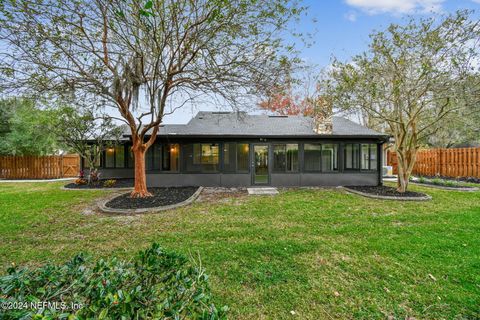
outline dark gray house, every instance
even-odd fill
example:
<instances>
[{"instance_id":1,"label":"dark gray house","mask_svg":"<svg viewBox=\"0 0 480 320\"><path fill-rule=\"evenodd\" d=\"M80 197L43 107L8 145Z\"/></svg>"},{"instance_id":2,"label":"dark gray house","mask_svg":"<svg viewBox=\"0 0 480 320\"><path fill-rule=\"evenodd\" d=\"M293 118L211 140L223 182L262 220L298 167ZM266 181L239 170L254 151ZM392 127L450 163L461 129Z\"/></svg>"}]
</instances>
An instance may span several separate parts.
<instances>
[{"instance_id":1,"label":"dark gray house","mask_svg":"<svg viewBox=\"0 0 480 320\"><path fill-rule=\"evenodd\" d=\"M300 116L249 115L245 113L223 112L200 112L186 125L162 125L155 143L148 151L146 157L147 183L149 187L164 186L222 186L226 187L241 186L319 186L376 185L381 184L382 170L382 144L389 138L384 134L379 133L340 117L334 117L326 123L325 130L319 131L318 123L313 118ZM125 133L123 143L114 148L107 150L102 158L102 177L122 178L133 177L133 161L130 150L129 135Z\"/></svg>"}]
</instances>

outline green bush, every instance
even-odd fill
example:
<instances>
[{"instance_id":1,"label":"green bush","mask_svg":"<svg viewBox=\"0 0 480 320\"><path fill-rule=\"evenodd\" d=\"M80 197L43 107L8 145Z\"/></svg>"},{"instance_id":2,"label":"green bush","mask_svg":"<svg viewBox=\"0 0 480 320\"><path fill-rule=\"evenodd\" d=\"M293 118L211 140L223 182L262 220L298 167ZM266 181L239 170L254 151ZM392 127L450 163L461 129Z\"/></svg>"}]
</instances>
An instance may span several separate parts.
<instances>
[{"instance_id":1,"label":"green bush","mask_svg":"<svg viewBox=\"0 0 480 320\"><path fill-rule=\"evenodd\" d=\"M43 309L19 308L3 311L2 319L128 319L224 319L227 307L217 309L212 301L208 286L208 277L199 263L187 259L183 256L163 250L158 244L153 244L150 248L138 254L131 261L124 261L116 258L94 261L88 256L79 254L70 261L62 265L48 265L35 269L10 267L7 275L0 277L0 303L4 306L21 303L47 302L51 304ZM68 309L55 307L53 303L62 304ZM76 304L78 310L72 310L72 303Z\"/></svg>"},{"instance_id":2,"label":"green bush","mask_svg":"<svg viewBox=\"0 0 480 320\"><path fill-rule=\"evenodd\" d=\"M103 186L107 188L111 188L115 186L117 182L115 179L110 179L108 180L107 180L103 182Z\"/></svg>"},{"instance_id":3,"label":"green bush","mask_svg":"<svg viewBox=\"0 0 480 320\"><path fill-rule=\"evenodd\" d=\"M424 183L428 182L426 178L422 176L420 176L418 180L419 183Z\"/></svg>"}]
</instances>

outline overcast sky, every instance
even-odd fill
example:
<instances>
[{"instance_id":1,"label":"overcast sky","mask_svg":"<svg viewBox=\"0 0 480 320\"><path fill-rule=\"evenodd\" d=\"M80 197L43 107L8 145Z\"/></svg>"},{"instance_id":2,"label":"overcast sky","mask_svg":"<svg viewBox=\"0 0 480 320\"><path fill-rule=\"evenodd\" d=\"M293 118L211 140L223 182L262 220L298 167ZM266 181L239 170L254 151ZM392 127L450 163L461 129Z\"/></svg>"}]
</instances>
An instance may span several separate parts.
<instances>
[{"instance_id":1,"label":"overcast sky","mask_svg":"<svg viewBox=\"0 0 480 320\"><path fill-rule=\"evenodd\" d=\"M303 3L309 7L308 16L302 19L298 28L304 32L315 32L314 43L310 48L300 48L302 57L305 61L323 67L328 66L331 57L335 56L343 60L347 60L352 56L366 49L368 42L368 36L372 30L385 28L391 23L402 23L406 15L428 16L428 15L453 12L459 9L475 9L477 18L480 10L480 0L366 0L308 0ZM199 110L215 110L215 107L205 104L195 108L186 108L177 112L165 119L165 123L185 123ZM311 20L316 20L315 24Z\"/></svg>"}]
</instances>

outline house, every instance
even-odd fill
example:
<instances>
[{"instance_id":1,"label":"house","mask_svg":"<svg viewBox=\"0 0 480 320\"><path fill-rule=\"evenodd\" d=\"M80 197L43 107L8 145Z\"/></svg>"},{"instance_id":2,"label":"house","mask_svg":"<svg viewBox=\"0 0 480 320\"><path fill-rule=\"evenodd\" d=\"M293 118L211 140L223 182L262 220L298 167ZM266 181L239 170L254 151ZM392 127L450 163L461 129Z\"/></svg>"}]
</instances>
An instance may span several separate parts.
<instances>
[{"instance_id":1,"label":"house","mask_svg":"<svg viewBox=\"0 0 480 320\"><path fill-rule=\"evenodd\" d=\"M270 186L310 186L379 185L382 181L382 146L389 136L377 132L340 117L332 117L321 123L310 117L292 116L251 115L241 112L205 112L201 111L185 125L161 125L155 144L146 153L147 186L151 187L166 186L220 186L225 187L261 185ZM125 132L123 143L106 151L101 161L102 177L129 178L134 176L132 155L130 150L129 133Z\"/></svg>"}]
</instances>

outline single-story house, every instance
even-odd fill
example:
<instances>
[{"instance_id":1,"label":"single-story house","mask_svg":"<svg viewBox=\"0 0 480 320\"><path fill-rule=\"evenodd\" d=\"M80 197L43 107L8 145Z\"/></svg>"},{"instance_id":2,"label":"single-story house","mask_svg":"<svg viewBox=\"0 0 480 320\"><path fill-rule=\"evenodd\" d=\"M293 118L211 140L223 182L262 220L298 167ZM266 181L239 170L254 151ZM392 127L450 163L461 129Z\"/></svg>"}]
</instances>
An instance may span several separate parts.
<instances>
[{"instance_id":1,"label":"single-story house","mask_svg":"<svg viewBox=\"0 0 480 320\"><path fill-rule=\"evenodd\" d=\"M185 125L161 125L155 144L146 153L146 167L147 183L148 187L173 186L219 186L226 187L249 186L329 186L378 185L382 183L382 144L389 139L387 135L374 131L341 117L331 117L319 125L318 121L310 117L294 116L253 115L242 112L205 112L201 111ZM101 159L101 168L102 178L132 178L135 174L128 129L124 134L122 143L106 151Z\"/></svg>"}]
</instances>

